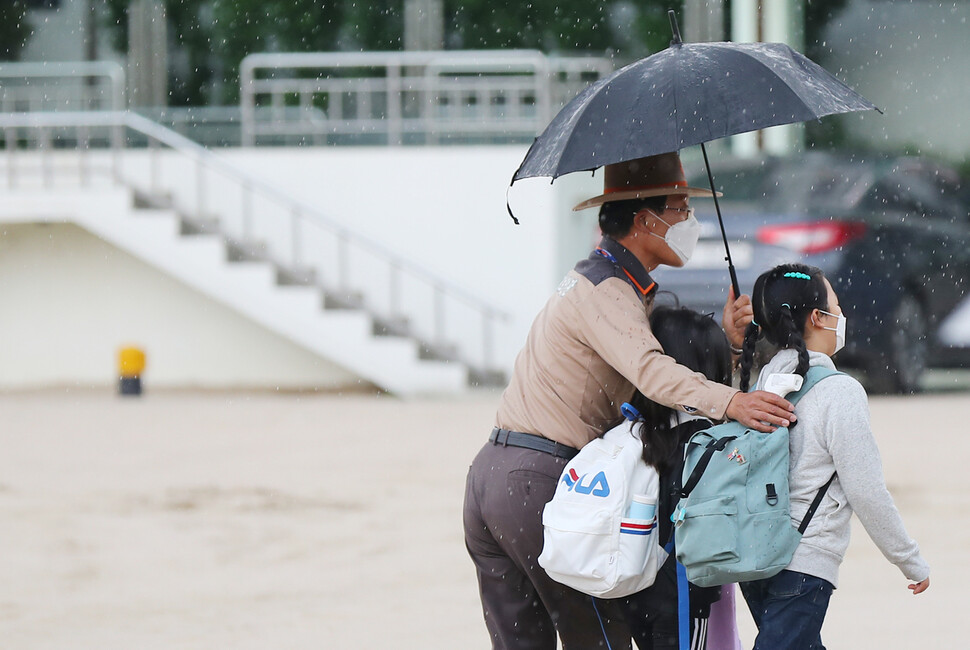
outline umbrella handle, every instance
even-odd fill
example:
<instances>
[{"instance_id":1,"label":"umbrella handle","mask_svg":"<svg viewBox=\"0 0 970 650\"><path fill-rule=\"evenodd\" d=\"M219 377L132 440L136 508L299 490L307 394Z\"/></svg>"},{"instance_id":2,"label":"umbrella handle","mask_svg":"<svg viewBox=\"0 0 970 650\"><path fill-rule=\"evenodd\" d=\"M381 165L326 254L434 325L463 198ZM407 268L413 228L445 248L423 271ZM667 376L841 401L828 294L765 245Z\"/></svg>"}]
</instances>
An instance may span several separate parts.
<instances>
[{"instance_id":1,"label":"umbrella handle","mask_svg":"<svg viewBox=\"0 0 970 650\"><path fill-rule=\"evenodd\" d=\"M735 268L733 263L729 262L728 268L732 283L732 287L734 292L735 298L740 297L740 293L739 284Z\"/></svg>"},{"instance_id":2,"label":"umbrella handle","mask_svg":"<svg viewBox=\"0 0 970 650\"><path fill-rule=\"evenodd\" d=\"M711 190L713 195L714 202L726 255L725 260L728 264L728 268L731 280L735 298L740 297L741 293L735 267L734 267L726 234L723 220L719 205L714 181L710 166L708 157L704 143L701 143L701 147Z\"/></svg>"}]
</instances>

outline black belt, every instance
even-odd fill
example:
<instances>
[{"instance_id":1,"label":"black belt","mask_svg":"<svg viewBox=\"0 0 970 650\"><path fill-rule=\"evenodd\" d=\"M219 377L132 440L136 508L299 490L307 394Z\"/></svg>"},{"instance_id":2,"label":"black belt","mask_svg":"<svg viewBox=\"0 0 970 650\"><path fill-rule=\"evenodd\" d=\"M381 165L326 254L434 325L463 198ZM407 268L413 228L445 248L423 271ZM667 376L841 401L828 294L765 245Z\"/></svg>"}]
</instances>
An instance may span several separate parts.
<instances>
[{"instance_id":1,"label":"black belt","mask_svg":"<svg viewBox=\"0 0 970 650\"><path fill-rule=\"evenodd\" d=\"M547 453L556 457L567 459L571 459L579 453L577 449L561 444L538 435L507 430L496 427L492 430L489 441L497 445L519 447Z\"/></svg>"}]
</instances>

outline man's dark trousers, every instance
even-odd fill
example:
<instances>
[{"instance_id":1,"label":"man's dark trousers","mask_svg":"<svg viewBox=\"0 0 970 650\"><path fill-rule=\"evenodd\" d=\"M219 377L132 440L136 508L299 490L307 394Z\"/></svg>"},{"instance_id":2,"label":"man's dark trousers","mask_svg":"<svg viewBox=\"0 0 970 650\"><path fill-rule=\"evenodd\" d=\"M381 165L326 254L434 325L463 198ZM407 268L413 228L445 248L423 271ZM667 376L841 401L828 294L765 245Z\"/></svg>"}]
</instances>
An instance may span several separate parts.
<instances>
[{"instance_id":1,"label":"man's dark trousers","mask_svg":"<svg viewBox=\"0 0 970 650\"><path fill-rule=\"evenodd\" d=\"M468 474L464 508L465 545L476 566L486 624L495 649L555 650L557 631L565 650L584 650L609 647L613 650L631 649L631 634L615 602L593 598L553 581L537 562L543 543L541 516L544 506L552 498L566 460L543 452L487 443L475 459Z\"/></svg>"}]
</instances>

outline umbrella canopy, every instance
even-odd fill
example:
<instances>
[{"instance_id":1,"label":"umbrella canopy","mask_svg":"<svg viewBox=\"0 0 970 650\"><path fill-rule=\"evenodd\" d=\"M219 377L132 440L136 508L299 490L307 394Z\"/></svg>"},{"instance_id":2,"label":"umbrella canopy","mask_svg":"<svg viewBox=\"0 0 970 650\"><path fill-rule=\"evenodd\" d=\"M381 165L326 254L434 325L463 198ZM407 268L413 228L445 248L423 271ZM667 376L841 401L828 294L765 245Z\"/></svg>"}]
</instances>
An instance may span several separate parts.
<instances>
[{"instance_id":1,"label":"umbrella canopy","mask_svg":"<svg viewBox=\"0 0 970 650\"><path fill-rule=\"evenodd\" d=\"M734 295L741 296L704 143L715 139L779 125L812 120L833 114L880 109L816 64L782 43L682 43L674 11L668 11L673 35L670 48L627 66L588 87L570 102L552 120L527 153L511 181L540 176L556 177L576 171L592 171L602 166L680 150L691 145L701 145L714 199ZM508 204L507 210L515 223L519 223Z\"/></svg>"},{"instance_id":2,"label":"umbrella canopy","mask_svg":"<svg viewBox=\"0 0 970 650\"><path fill-rule=\"evenodd\" d=\"M680 43L677 32L670 48L629 65L594 83L567 104L554 118L532 146L511 180L541 176L557 177L576 171L590 171L605 165L681 149L723 137L774 126L817 119L827 115L878 108L805 56L780 43Z\"/></svg>"}]
</instances>

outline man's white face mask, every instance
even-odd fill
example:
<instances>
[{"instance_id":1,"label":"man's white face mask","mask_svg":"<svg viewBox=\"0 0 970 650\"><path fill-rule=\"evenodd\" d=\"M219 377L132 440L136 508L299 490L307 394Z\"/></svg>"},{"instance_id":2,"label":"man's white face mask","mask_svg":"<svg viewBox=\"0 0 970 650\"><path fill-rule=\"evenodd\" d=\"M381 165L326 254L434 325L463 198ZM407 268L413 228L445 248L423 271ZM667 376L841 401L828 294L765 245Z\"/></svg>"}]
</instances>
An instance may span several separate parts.
<instances>
[{"instance_id":1,"label":"man's white face mask","mask_svg":"<svg viewBox=\"0 0 970 650\"><path fill-rule=\"evenodd\" d=\"M822 326L824 330L834 331L836 334L836 346L833 354L838 352L844 347L846 340L846 325L847 321L846 317L842 314L837 315L820 309L819 312L837 318L837 323L836 327L828 327Z\"/></svg>"},{"instance_id":2,"label":"man's white face mask","mask_svg":"<svg viewBox=\"0 0 970 650\"><path fill-rule=\"evenodd\" d=\"M695 249L700 235L701 227L695 216L692 208L688 208L688 217L683 221L671 225L659 216L655 214L658 220L669 227L664 237L651 232L653 236L663 239L669 248L676 254L683 264L687 264Z\"/></svg>"}]
</instances>

